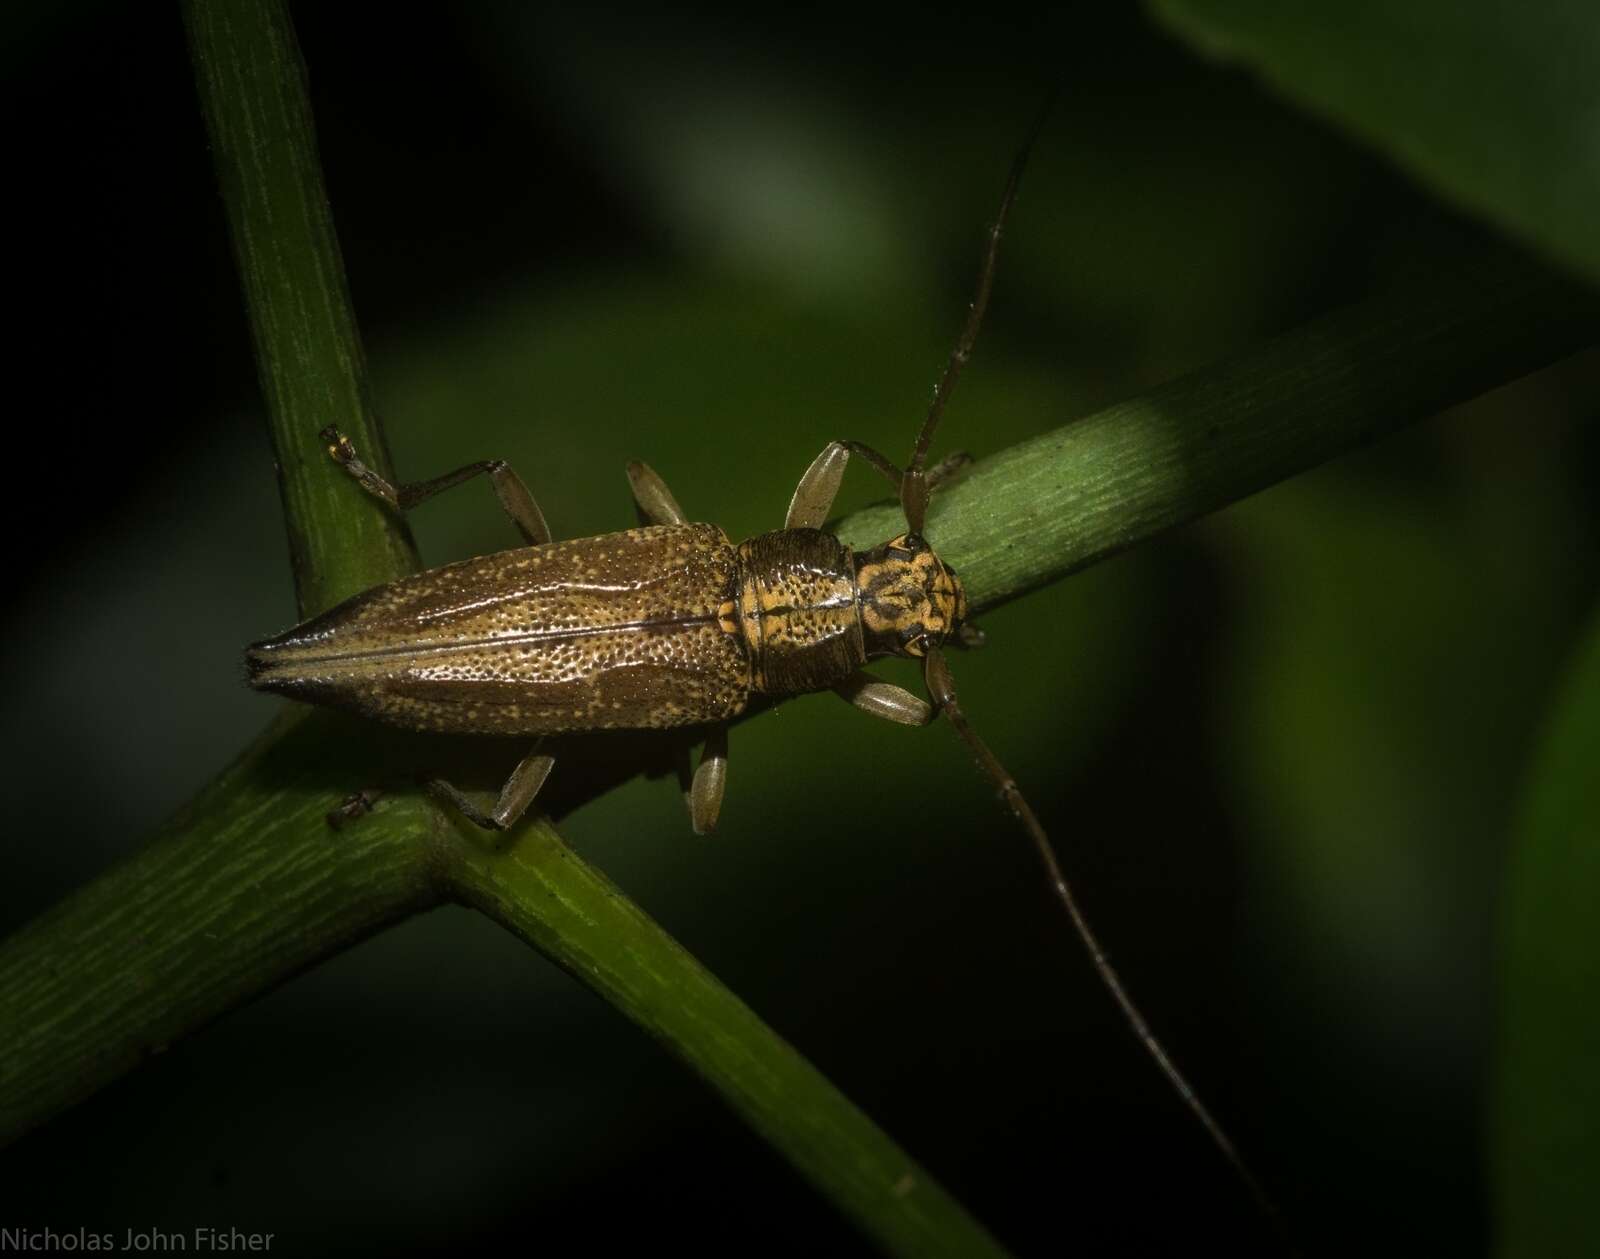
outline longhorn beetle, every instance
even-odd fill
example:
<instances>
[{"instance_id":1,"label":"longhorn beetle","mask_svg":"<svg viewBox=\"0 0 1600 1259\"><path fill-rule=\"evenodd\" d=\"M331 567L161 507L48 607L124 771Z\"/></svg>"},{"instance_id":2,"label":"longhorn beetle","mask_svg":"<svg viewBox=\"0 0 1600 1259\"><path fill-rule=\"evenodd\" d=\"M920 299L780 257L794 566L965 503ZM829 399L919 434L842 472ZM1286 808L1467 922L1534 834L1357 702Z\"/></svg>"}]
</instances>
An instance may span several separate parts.
<instances>
[{"instance_id":1,"label":"longhorn beetle","mask_svg":"<svg viewBox=\"0 0 1600 1259\"><path fill-rule=\"evenodd\" d=\"M528 546L441 566L368 590L285 632L247 648L250 685L307 702L338 707L406 729L442 733L544 736L587 731L707 726L709 731L687 795L691 824L702 835L715 828L726 787L728 724L755 698L831 690L872 716L919 727L942 715L961 738L1037 851L1050 884L1135 1035L1269 1217L1274 1208L1226 1135L1149 1029L1080 910L1040 823L1014 781L966 718L942 649L947 642L978 646L961 581L922 536L930 493L967 459L959 455L928 468L927 454L945 406L975 343L990 298L999 245L1027 158L1048 106L1014 160L986 244L974 298L904 470L869 446L851 440L830 442L800 478L782 528L735 545L716 525L690 523L662 479L642 461L628 463L627 474L644 526L613 534L556 543L533 496L505 460L480 461L427 481L393 486L364 464L349 440L333 426L322 431L331 455L365 490L399 512L483 474ZM859 555L823 528L852 455L885 476L897 489L907 531ZM537 796L555 762L535 741L487 812L446 780L428 779L426 790L482 828L501 831L516 823ZM886 656L921 658L929 701L865 673L863 665ZM354 795L329 821L358 815L368 802Z\"/></svg>"}]
</instances>

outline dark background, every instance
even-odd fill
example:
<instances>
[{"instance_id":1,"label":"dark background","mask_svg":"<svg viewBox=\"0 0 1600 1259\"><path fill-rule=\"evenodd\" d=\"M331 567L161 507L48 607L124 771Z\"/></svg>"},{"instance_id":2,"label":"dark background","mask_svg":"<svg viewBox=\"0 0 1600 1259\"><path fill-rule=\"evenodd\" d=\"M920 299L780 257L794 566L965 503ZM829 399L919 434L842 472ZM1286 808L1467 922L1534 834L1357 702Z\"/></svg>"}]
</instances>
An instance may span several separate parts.
<instances>
[{"instance_id":1,"label":"dark background","mask_svg":"<svg viewBox=\"0 0 1600 1259\"><path fill-rule=\"evenodd\" d=\"M630 525L623 460L648 457L690 513L742 536L776 526L805 463L834 436L907 448L960 320L1008 161L1049 86L1066 89L1033 157L981 346L949 411L940 445L984 455L1375 291L1503 246L1337 135L1127 14L824 9L784 15L593 6L584 18L484 5L297 10L332 204L380 405L403 476L501 455L520 469L560 537ZM1490 396L985 617L990 649L956 661L970 713L1033 799L1136 997L1312 1251L1484 1253L1489 1235L1483 1147L1497 873L1538 722L1595 591L1597 365L1592 354ZM295 614L248 335L176 9L42 6L17 18L6 55L14 339L5 514L14 552L0 663L10 815L0 925L11 930L129 851L238 750L274 709L243 686L239 651ZM884 729L819 696L738 728L721 834L694 839L671 781L637 781L567 820L566 836L831 1077L1018 1253L1144 1253L1212 1238L1246 1253L1267 1243L1245 1196L1124 1029L1002 814L948 732ZM711 1253L861 1251L852 1229L657 1047L565 976L484 921L451 908L374 939L184 1043L0 1155L4 1224L96 1229L230 1227L276 1233L274 1253L687 1244ZM413 524L431 563L511 543L489 493L469 488L421 511Z\"/></svg>"}]
</instances>

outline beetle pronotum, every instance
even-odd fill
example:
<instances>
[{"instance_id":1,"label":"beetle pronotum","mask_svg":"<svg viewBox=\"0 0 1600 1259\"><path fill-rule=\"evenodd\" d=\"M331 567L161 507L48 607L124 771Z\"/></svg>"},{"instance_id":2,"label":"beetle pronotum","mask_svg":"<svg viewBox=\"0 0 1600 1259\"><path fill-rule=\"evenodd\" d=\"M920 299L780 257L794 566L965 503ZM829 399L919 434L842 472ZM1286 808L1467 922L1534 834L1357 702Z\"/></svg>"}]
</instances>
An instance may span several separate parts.
<instances>
[{"instance_id":1,"label":"beetle pronotum","mask_svg":"<svg viewBox=\"0 0 1600 1259\"><path fill-rule=\"evenodd\" d=\"M904 469L862 442L833 441L813 460L794 492L782 529L734 545L717 525L690 523L661 478L644 463L629 463L628 476L644 526L614 534L556 543L533 496L506 461L484 460L427 481L395 486L370 469L337 428L323 430L330 455L367 491L401 513L447 489L484 474L527 546L431 569L370 590L246 651L251 684L259 689L349 710L405 729L443 733L543 736L594 730L706 726L705 748L686 792L692 827L701 834L715 828L727 785L727 725L755 698L831 689L871 716L921 726L944 715L1035 847L1053 890L1135 1035L1263 1208L1271 1205L1229 1140L1149 1029L1078 906L1041 825L1013 779L966 719L943 650L947 642L978 645L962 583L922 536L930 493L965 460L961 455L928 468L927 456L945 406L975 343L990 296L1000 241L1032 142L1032 134L1015 159L986 246L974 298ZM859 555L824 529L851 456L861 459L895 485L907 531ZM534 801L555 763L536 740L487 811L442 778L425 780L429 792L486 830L512 827ZM865 673L863 665L888 655L921 659L929 701ZM349 818L367 807L356 795L334 817Z\"/></svg>"}]
</instances>

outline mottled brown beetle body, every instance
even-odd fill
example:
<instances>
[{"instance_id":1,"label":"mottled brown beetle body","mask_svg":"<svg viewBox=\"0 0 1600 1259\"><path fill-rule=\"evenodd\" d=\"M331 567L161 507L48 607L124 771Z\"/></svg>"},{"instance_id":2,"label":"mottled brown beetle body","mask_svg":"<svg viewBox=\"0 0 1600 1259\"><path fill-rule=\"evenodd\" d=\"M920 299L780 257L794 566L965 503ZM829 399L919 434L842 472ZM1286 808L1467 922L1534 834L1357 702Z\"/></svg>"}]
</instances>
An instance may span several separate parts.
<instances>
[{"instance_id":1,"label":"mottled brown beetle body","mask_svg":"<svg viewBox=\"0 0 1600 1259\"><path fill-rule=\"evenodd\" d=\"M978 644L961 583L922 538L930 493L964 458L926 467L928 449L951 389L970 354L988 301L1001 232L1026 157L1027 145L1013 164L968 315L904 470L859 441L831 441L801 477L781 529L734 546L716 526L689 523L664 482L643 463L630 463L628 476L644 528L556 543L533 496L503 460L485 460L425 482L395 485L362 463L347 437L325 429L330 455L370 493L400 512L480 474L488 477L505 511L530 545L437 568L361 593L312 620L246 650L252 686L425 732L543 736L570 732L705 726L705 747L691 778L685 750L680 767L693 828L703 834L716 826L727 776L727 726L757 694L778 696L830 689L870 716L918 726L940 714L963 740L1037 850L1049 883L1136 1037L1269 1214L1271 1205L1224 1133L1148 1029L1075 901L1044 831L1011 776L967 721L942 650L945 643ZM851 456L861 459L896 486L907 532L860 555L823 529ZM538 741L512 772L489 811L440 778L424 780L430 792L480 826L501 831L515 824L536 798L554 763ZM863 671L866 662L888 654L921 658L929 702ZM370 803L366 794L350 798L329 820L358 816Z\"/></svg>"},{"instance_id":2,"label":"mottled brown beetle body","mask_svg":"<svg viewBox=\"0 0 1600 1259\"><path fill-rule=\"evenodd\" d=\"M661 525L501 552L437 568L367 591L247 652L252 686L305 701L338 707L408 729L449 733L542 735L578 731L674 727L723 721L742 713L752 693L783 695L829 689L848 679L872 656L905 652L906 637L956 625L966 609L957 580L929 549L898 539L859 557L833 535L811 528L782 529L735 545L713 524Z\"/></svg>"}]
</instances>

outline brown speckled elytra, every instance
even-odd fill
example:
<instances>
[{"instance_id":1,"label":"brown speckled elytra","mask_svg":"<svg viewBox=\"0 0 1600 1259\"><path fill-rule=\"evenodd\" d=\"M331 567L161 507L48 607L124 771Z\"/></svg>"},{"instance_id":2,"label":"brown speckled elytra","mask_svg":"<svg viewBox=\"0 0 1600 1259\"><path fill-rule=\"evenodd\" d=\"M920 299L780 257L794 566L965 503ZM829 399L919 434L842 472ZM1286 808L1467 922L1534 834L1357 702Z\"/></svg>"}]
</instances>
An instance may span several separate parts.
<instances>
[{"instance_id":1,"label":"brown speckled elytra","mask_svg":"<svg viewBox=\"0 0 1600 1259\"><path fill-rule=\"evenodd\" d=\"M1014 161L988 243L974 300L904 471L861 442L830 442L798 482L783 528L736 545L715 525L690 523L661 479L642 462L626 469L644 528L555 543L536 503L517 474L503 461L480 461L430 481L395 487L363 464L349 440L332 427L323 431L331 454L365 489L400 512L482 473L529 545L436 568L363 592L309 621L247 649L250 682L259 689L345 709L414 731L539 736L585 731L706 726L710 732L687 794L692 826L704 834L716 825L726 784L727 726L757 696L783 696L831 689L871 715L919 726L942 714L967 744L1040 855L1053 889L1136 1035L1264 1209L1273 1208L1226 1136L1164 1051L1130 998L1079 908L1041 826L1014 781L966 720L941 648L948 641L978 645L961 582L922 537L929 494L966 456L925 468L927 452L948 397L972 349L988 302L1001 235L1032 138ZM851 455L861 458L897 486L907 532L860 554L823 529ZM488 813L446 781L430 779L428 790L485 829L505 830L526 812L554 765L537 743L513 771ZM863 672L866 662L889 655L921 658L931 703ZM357 816L366 803L358 795L340 815Z\"/></svg>"}]
</instances>

